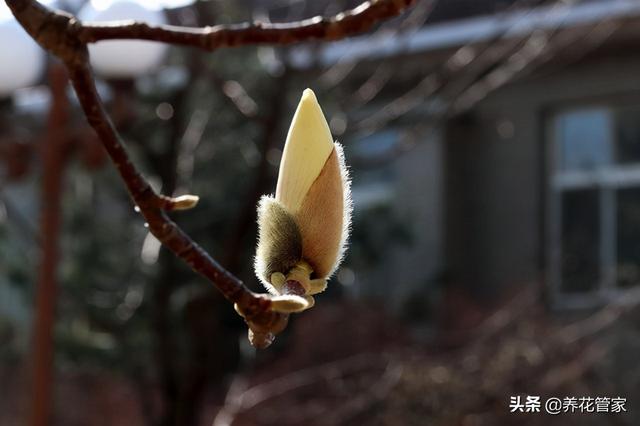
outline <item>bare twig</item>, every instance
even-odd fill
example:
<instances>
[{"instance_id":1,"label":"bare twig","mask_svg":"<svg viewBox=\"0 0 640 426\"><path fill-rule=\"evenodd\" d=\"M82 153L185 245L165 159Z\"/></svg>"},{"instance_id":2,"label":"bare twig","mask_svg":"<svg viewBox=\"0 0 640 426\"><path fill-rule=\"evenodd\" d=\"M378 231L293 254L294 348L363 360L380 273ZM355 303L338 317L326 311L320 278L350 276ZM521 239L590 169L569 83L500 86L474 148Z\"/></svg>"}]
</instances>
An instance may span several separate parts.
<instances>
[{"instance_id":1,"label":"bare twig","mask_svg":"<svg viewBox=\"0 0 640 426\"><path fill-rule=\"evenodd\" d=\"M616 296L605 306L601 309L585 318L575 322L559 330L555 337L561 344L571 344L582 339L590 337L616 323L623 315L640 306L640 289L632 288L631 289L622 291Z\"/></svg>"},{"instance_id":2,"label":"bare twig","mask_svg":"<svg viewBox=\"0 0 640 426\"><path fill-rule=\"evenodd\" d=\"M384 372L378 382L382 388L370 387L376 396L383 394L397 382L400 364L389 360L389 354L360 353L345 358L323 364L302 369L251 387L247 387L246 379L240 377L235 380L229 390L224 405L214 419L213 426L228 426L233 424L235 418L242 413L246 412L265 402L285 395L296 390L321 382L331 382L338 379L375 368L383 368ZM357 407L350 404L358 405L367 402L362 398L358 398L344 405L343 410L332 415L342 414L346 415Z\"/></svg>"},{"instance_id":3,"label":"bare twig","mask_svg":"<svg viewBox=\"0 0 640 426\"><path fill-rule=\"evenodd\" d=\"M417 30L424 25L437 0L416 0L415 4L413 8L402 21L397 24L394 29L393 34L406 34ZM322 74L317 80L328 89L337 85L351 74L353 70L357 68L358 60L352 57L347 50L338 61ZM377 37L388 37L393 36L388 28L383 25L370 35L373 40ZM378 66L383 68L384 64Z\"/></svg>"},{"instance_id":4,"label":"bare twig","mask_svg":"<svg viewBox=\"0 0 640 426\"><path fill-rule=\"evenodd\" d=\"M370 0L362 3L357 7L330 17L315 17L301 21L286 23L268 23L258 22L229 25L220 25L201 28L170 26L153 26L143 22L121 21L82 25L78 33L79 39L84 43L93 43L101 40L120 39L142 39L196 47L210 51L223 47L231 47L250 44L287 44L311 40L337 40L369 30L377 22L397 15L416 0Z\"/></svg>"},{"instance_id":5,"label":"bare twig","mask_svg":"<svg viewBox=\"0 0 640 426\"><path fill-rule=\"evenodd\" d=\"M269 181L269 151L276 145L278 124L286 105L286 89L291 76L289 68L285 66L283 72L273 83L274 89L270 98L270 107L261 120L261 136L258 145L261 154L259 163L255 169L252 185L246 197L246 201L237 215L237 219L225 245L226 249L224 265L233 270L238 267L241 258L243 243L248 232L256 221L256 211L251 207L256 205L264 192L265 186Z\"/></svg>"},{"instance_id":6,"label":"bare twig","mask_svg":"<svg viewBox=\"0 0 640 426\"><path fill-rule=\"evenodd\" d=\"M264 347L271 343L275 335L286 326L288 316L271 310L270 296L253 293L236 277L226 270L169 218L167 211L193 207L198 200L194 195L173 198L157 194L132 163L125 149L124 144L107 114L96 90L94 78L89 62L87 43L110 39L144 39L193 46L211 50L221 47L266 43L284 44L314 39L335 40L367 30L380 20L397 15L415 0L374 0L330 18L319 18L283 24L246 24L198 28L190 28L163 26L155 27L145 23L121 22L98 25L88 25L65 13L48 9L34 0L5 0L18 21L32 38L62 61L68 69L69 76L88 121L98 135L126 186L134 202L147 222L150 232L177 256L185 261L191 268L211 281L227 299L235 303L248 324L253 335L253 344Z\"/></svg>"}]
</instances>

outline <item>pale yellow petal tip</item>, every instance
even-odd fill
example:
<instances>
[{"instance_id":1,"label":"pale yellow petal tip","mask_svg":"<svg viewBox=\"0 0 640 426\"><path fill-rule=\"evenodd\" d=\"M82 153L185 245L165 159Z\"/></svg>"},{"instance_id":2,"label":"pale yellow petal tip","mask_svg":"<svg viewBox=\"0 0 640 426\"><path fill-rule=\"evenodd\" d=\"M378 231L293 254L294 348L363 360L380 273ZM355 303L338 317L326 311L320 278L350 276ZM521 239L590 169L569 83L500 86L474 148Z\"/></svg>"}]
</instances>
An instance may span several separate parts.
<instances>
[{"instance_id":1,"label":"pale yellow petal tip","mask_svg":"<svg viewBox=\"0 0 640 426\"><path fill-rule=\"evenodd\" d=\"M333 140L328 124L314 93L311 89L305 89L303 93L294 115L287 137L281 162L275 199L282 203L290 212L295 213L299 208L309 188L318 176L334 147Z\"/></svg>"},{"instance_id":2,"label":"pale yellow petal tip","mask_svg":"<svg viewBox=\"0 0 640 426\"><path fill-rule=\"evenodd\" d=\"M297 109L292 126L299 124L305 127L316 127L307 130L313 130L318 132L320 137L316 139L307 139L306 142L318 143L325 145L325 149L329 149L333 144L333 140L329 126L325 116L315 94L310 88L304 90Z\"/></svg>"},{"instance_id":3,"label":"pale yellow petal tip","mask_svg":"<svg viewBox=\"0 0 640 426\"><path fill-rule=\"evenodd\" d=\"M316 98L315 94L312 89L308 88L303 91L303 92L300 103L301 102L314 102L318 104L317 98Z\"/></svg>"},{"instance_id":4,"label":"pale yellow petal tip","mask_svg":"<svg viewBox=\"0 0 640 426\"><path fill-rule=\"evenodd\" d=\"M313 90L306 88L303 92L291 125L290 134L296 130L296 127L300 126L302 131L308 132L313 131L317 132L318 138L301 138L297 139L287 138L292 142L319 143L327 148L332 147L333 139L325 116Z\"/></svg>"}]
</instances>

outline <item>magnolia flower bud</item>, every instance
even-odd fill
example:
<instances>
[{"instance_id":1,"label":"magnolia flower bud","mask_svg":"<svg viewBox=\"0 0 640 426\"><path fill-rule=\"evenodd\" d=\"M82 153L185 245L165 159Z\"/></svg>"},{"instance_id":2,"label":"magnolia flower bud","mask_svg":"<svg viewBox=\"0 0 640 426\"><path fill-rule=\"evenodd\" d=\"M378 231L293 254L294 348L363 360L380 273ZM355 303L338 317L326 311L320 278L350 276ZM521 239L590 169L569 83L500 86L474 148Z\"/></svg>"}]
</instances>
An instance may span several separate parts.
<instances>
[{"instance_id":1,"label":"magnolia flower bud","mask_svg":"<svg viewBox=\"0 0 640 426\"><path fill-rule=\"evenodd\" d=\"M280 166L275 198L271 196L263 196L258 207L259 238L255 264L256 274L268 290L277 297L273 298L273 309L283 312L298 312L313 306L314 301L311 296L325 290L327 280L337 268L343 257L347 242L351 211L351 205L349 181L341 145L333 141L328 125L314 94L310 89L306 89L298 106L288 133Z\"/></svg>"}]
</instances>

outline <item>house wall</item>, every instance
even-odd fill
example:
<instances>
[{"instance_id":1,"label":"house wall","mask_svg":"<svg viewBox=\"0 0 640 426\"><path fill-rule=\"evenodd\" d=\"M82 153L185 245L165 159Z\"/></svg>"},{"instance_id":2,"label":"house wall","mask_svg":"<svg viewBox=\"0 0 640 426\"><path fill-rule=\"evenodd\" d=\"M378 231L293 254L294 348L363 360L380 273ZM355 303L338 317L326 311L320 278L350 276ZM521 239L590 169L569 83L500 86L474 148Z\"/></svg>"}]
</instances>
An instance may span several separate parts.
<instances>
[{"instance_id":1,"label":"house wall","mask_svg":"<svg viewBox=\"0 0 640 426\"><path fill-rule=\"evenodd\" d=\"M356 295L381 301L392 311L400 313L410 299L417 294L423 295L429 288L429 284L439 276L442 266L442 242L443 228L442 223L443 189L442 148L441 137L439 133L430 132L422 137L407 151L400 154L390 163L392 178L387 182L388 196L383 202L391 208L390 221L398 224L390 225L391 229L403 228L389 236L388 246L384 251L382 261L375 265L371 265L356 271L356 277L353 288ZM376 206L368 206L361 202L361 195L366 186L359 184L357 175L354 179L354 213L356 222L359 215L367 215L367 209ZM385 228L390 224L381 224L380 227ZM399 236L400 232L407 237Z\"/></svg>"},{"instance_id":2,"label":"house wall","mask_svg":"<svg viewBox=\"0 0 640 426\"><path fill-rule=\"evenodd\" d=\"M447 126L444 153L446 165L445 178L446 196L445 205L446 231L445 244L447 277L450 283L465 287L477 295L490 294L505 290L510 286L543 280L545 276L546 241L545 236L547 183L545 137L545 119L556 108L623 97L637 97L640 102L640 57L626 54L632 50L614 51L607 56L598 55L571 66L548 67L543 74L513 83L491 94L467 114L452 121Z\"/></svg>"},{"instance_id":3,"label":"house wall","mask_svg":"<svg viewBox=\"0 0 640 426\"><path fill-rule=\"evenodd\" d=\"M442 161L441 140L438 134L430 133L413 148L403 155L397 162L396 207L398 214L406 223L413 238L407 244L392 251L391 268L394 272L393 282L401 286L393 295L393 303L396 308L403 308L409 298L424 291L430 283L437 279L441 272L442 234Z\"/></svg>"}]
</instances>

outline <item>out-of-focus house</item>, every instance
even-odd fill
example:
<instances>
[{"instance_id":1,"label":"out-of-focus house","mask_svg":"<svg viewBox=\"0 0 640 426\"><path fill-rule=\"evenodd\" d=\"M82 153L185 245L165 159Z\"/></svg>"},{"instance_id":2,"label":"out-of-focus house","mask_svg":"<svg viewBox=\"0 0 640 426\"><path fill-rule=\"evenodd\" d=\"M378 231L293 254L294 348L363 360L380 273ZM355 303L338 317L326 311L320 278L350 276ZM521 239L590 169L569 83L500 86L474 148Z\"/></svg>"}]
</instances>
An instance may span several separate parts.
<instances>
[{"instance_id":1,"label":"out-of-focus house","mask_svg":"<svg viewBox=\"0 0 640 426\"><path fill-rule=\"evenodd\" d=\"M387 145L389 154L397 156L387 179L366 181L355 176L355 202L363 207L384 197L411 226L414 246L395 250L377 269L356 278L363 290L385 295L388 301L398 307L430 281L440 281L465 289L478 296L509 292L516 285L541 284L542 292L557 307L593 307L619 295L621 290L640 283L640 53L640 2L627 0L550 2L531 8L532 2L462 1L439 1L451 15L432 15L435 22L390 37L382 30L372 36L356 38L310 50L293 51L292 61L303 70L333 69L357 60L358 68L350 72L351 88L361 94L369 84L378 96L348 118L357 128L344 139L352 142L356 153L374 152ZM456 10L470 11L461 5L475 4L479 13L493 11L502 2L500 13L458 17ZM402 131L422 129L418 142L406 151Z\"/></svg>"}]
</instances>

